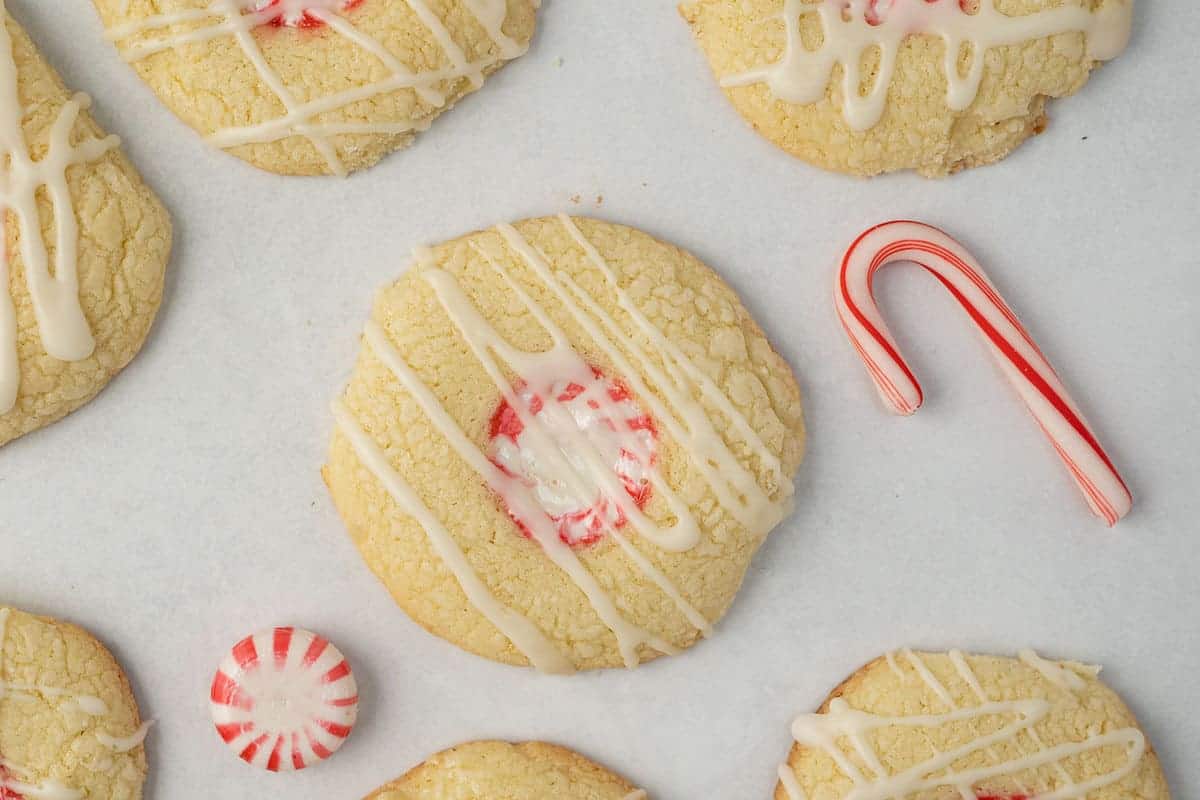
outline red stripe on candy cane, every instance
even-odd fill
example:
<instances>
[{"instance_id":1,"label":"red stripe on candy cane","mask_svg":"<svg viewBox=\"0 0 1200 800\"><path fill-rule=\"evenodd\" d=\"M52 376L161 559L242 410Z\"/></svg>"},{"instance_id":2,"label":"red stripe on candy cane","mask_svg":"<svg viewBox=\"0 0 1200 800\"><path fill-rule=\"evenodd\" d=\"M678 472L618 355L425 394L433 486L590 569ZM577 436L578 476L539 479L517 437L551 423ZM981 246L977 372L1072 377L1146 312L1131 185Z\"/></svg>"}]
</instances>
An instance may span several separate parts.
<instances>
[{"instance_id":1,"label":"red stripe on candy cane","mask_svg":"<svg viewBox=\"0 0 1200 800\"><path fill-rule=\"evenodd\" d=\"M896 413L910 415L923 404L923 391L897 346L880 313L872 290L875 273L889 264L902 261L916 263L936 277L970 317L1094 511L1110 526L1122 519L1132 507L1132 497L1123 479L1070 397L1053 367L966 249L946 233L917 221L892 221L869 228L855 240L842 259L836 283L836 303L839 320L864 363L884 402Z\"/></svg>"}]
</instances>

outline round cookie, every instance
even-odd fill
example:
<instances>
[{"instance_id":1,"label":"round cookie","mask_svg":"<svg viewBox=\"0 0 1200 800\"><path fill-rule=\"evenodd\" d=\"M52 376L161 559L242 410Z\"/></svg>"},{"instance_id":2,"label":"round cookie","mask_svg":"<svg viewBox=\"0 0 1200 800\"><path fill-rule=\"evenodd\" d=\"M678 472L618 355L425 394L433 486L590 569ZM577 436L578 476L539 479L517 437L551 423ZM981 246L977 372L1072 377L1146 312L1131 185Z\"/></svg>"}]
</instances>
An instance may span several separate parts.
<instances>
[{"instance_id":1,"label":"round cookie","mask_svg":"<svg viewBox=\"0 0 1200 800\"><path fill-rule=\"evenodd\" d=\"M897 800L948 800L974 796L982 800L1025 800L1039 796L1064 800L1169 800L1170 794L1157 757L1129 709L1114 692L1098 680L1099 667L1043 659L1029 650L1015 658L944 653L919 653L907 649L878 658L839 685L816 714L801 715L792 725L796 743L780 770L774 800L890 798Z\"/></svg>"},{"instance_id":2,"label":"round cookie","mask_svg":"<svg viewBox=\"0 0 1200 800\"><path fill-rule=\"evenodd\" d=\"M648 800L648 795L623 779L571 750L542 742L509 743L498 741L478 741L460 745L436 754L401 777L370 794L365 800L541 800L546 797L561 800Z\"/></svg>"},{"instance_id":3,"label":"round cookie","mask_svg":"<svg viewBox=\"0 0 1200 800\"><path fill-rule=\"evenodd\" d=\"M1085 84L1094 66L1121 53L1128 40L1134 0L686 0L680 7L730 100L755 130L786 151L820 167L861 177L910 168L929 178L1002 159L1028 137L1046 128L1046 99L1073 94Z\"/></svg>"},{"instance_id":4,"label":"round cookie","mask_svg":"<svg viewBox=\"0 0 1200 800\"><path fill-rule=\"evenodd\" d=\"M128 680L110 653L87 632L75 626L0 606L0 798L7 800L79 800L83 798L134 800L141 798L147 767L143 741L149 726L142 723Z\"/></svg>"},{"instance_id":5,"label":"round cookie","mask_svg":"<svg viewBox=\"0 0 1200 800\"><path fill-rule=\"evenodd\" d=\"M729 287L693 256L636 230L595 220L562 216L503 225L418 252L412 269L378 294L355 371L335 410L337 425L324 475L340 513L366 561L404 609L426 629L484 657L552 672L636 664L693 645L728 610L758 545L790 509L794 473L802 457L804 429L796 379Z\"/></svg>"},{"instance_id":6,"label":"round cookie","mask_svg":"<svg viewBox=\"0 0 1200 800\"><path fill-rule=\"evenodd\" d=\"M171 240L171 225L166 211L119 150L117 137L107 137L87 112L88 98L71 94L0 2L5 24L0 33L0 146L9 159L0 164L0 203L8 207L3 218L7 258L0 258L0 445L57 420L88 402L134 357L143 344L159 306Z\"/></svg>"},{"instance_id":7,"label":"round cookie","mask_svg":"<svg viewBox=\"0 0 1200 800\"><path fill-rule=\"evenodd\" d=\"M371 166L389 153L408 146L436 117L483 84L486 77L526 51L534 32L539 0L94 0L110 39L169 108L208 141L265 170L289 175L343 174Z\"/></svg>"}]
</instances>

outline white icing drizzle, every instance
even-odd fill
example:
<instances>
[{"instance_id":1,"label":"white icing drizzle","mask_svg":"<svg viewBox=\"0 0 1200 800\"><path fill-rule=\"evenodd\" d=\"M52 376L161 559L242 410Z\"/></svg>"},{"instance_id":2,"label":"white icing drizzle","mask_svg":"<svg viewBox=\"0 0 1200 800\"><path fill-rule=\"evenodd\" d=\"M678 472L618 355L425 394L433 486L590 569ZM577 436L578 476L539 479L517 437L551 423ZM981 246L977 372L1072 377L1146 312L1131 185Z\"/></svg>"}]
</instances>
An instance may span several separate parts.
<instances>
[{"instance_id":1,"label":"white icing drizzle","mask_svg":"<svg viewBox=\"0 0 1200 800\"><path fill-rule=\"evenodd\" d=\"M1085 681L1073 671L1058 663L1043 658L1031 649L1020 650L1018 656L1021 661L1037 671L1047 680L1059 688L1069 691L1080 691L1086 687Z\"/></svg>"},{"instance_id":2,"label":"white icing drizzle","mask_svg":"<svg viewBox=\"0 0 1200 800\"><path fill-rule=\"evenodd\" d=\"M421 525L438 555L452 572L469 600L539 670L550 673L566 674L575 671L572 665L529 620L500 603L480 579L451 535L420 499L416 492L391 464L372 438L366 433L341 401L335 401L334 412L339 429L347 438L360 460L376 477L403 511Z\"/></svg>"},{"instance_id":3,"label":"white icing drizzle","mask_svg":"<svg viewBox=\"0 0 1200 800\"><path fill-rule=\"evenodd\" d=\"M31 800L79 800L84 797L83 793L55 779L46 779L33 784L31 771L0 756L0 788L9 789ZM32 701L39 697L46 699L68 698L67 706L92 717L106 717L110 712L106 703L99 698L85 694L76 694L63 689L45 685L8 682L0 679L0 702L7 699ZM99 743L123 754L131 751L143 743L152 722L146 722L129 737L115 737L97 729L93 732ZM0 607L0 676L4 673L4 646L11 609Z\"/></svg>"},{"instance_id":4,"label":"white icing drizzle","mask_svg":"<svg viewBox=\"0 0 1200 800\"><path fill-rule=\"evenodd\" d=\"M226 149L241 145L268 143L295 136L307 138L325 160L332 173L343 177L347 172L337 153L331 137L352 134L392 135L425 130L432 123L429 117L383 122L320 123L316 118L362 100L410 88L424 101L439 108L446 104L446 95L437 87L466 78L476 90L482 85L485 73L501 62L517 58L527 50L501 31L507 16L506 0L464 0L464 4L494 43L497 53L472 62L425 0L403 0L427 29L450 63L450 67L414 74L376 38L353 25L340 11L346 7L345 0L284 0L283 6L261 7L260 0L213 0L207 7L159 14L112 27L105 34L120 47L126 61L135 62L164 51L232 35L260 77L284 108L284 113L275 119L248 125L223 128L206 137L213 146ZM284 13L294 18L307 14L376 58L392 73L385 79L306 102L298 102L268 62L252 31ZM178 26L189 26L183 31L162 33Z\"/></svg>"},{"instance_id":5,"label":"white icing drizzle","mask_svg":"<svg viewBox=\"0 0 1200 800\"><path fill-rule=\"evenodd\" d=\"M1096 11L1077 4L1057 6L1021 16L1009 16L995 9L995 0L980 0L977 14L965 13L956 0L839 0L784 0L782 19L786 28L786 45L780 61L723 78L721 86L734 87L765 83L778 100L799 104L812 104L824 99L835 65L842 67L842 113L850 128L860 131L876 126L884 112L901 45L909 35L926 34L943 38L946 54L942 68L948 86L947 103L952 110L965 110L975 100L984 74L986 50L997 46L1012 45L1059 34L1077 32L1086 35L1088 57L1101 62L1118 56L1129 42L1134 0L1109 0ZM801 39L801 18L810 14L818 17L824 37L819 47L809 50ZM879 69L865 95L859 91L863 78L860 65L866 53L874 49L879 52ZM969 44L972 54L966 74L959 72L959 53Z\"/></svg>"},{"instance_id":6,"label":"white icing drizzle","mask_svg":"<svg viewBox=\"0 0 1200 800\"><path fill-rule=\"evenodd\" d=\"M7 25L0 24L0 210L4 211L0 233L6 233L7 225L15 218L26 283L44 348L50 356L65 361L78 361L88 358L94 350L94 340L80 303L78 280L78 224L66 175L69 166L95 161L119 144L119 137L89 138L72 145L71 138L79 113L91 105L88 96L80 94L65 102L49 132L48 151L39 161L32 160L23 130L23 112L18 89L18 70ZM0 415L11 411L16 405L20 383L15 305L11 293L8 247L0 247ZM39 190L44 190L53 207L55 235L54 268L51 273L47 244L43 239L37 197ZM0 0L0 19L8 18L4 0Z\"/></svg>"},{"instance_id":7,"label":"white icing drizzle","mask_svg":"<svg viewBox=\"0 0 1200 800\"><path fill-rule=\"evenodd\" d=\"M113 736L101 731L96 732L96 738L101 744L112 749L115 753L127 753L143 744L155 721L151 720L142 723L133 734L123 737Z\"/></svg>"},{"instance_id":8,"label":"white icing drizzle","mask_svg":"<svg viewBox=\"0 0 1200 800\"><path fill-rule=\"evenodd\" d=\"M800 785L794 772L787 763L780 764L777 771L780 783L784 788L789 800L807 800L807 796Z\"/></svg>"},{"instance_id":9,"label":"white icing drizzle","mask_svg":"<svg viewBox=\"0 0 1200 800\"><path fill-rule=\"evenodd\" d=\"M1053 764L1065 785L1051 791L1035 793L1038 800L1083 800L1090 792L1119 782L1136 768L1147 748L1143 734L1134 727L1094 734L1085 740L1046 747L1033 729L1052 711L1051 703L1039 699L997 702L990 701L961 651L950 651L949 657L956 671L980 701L976 707L958 708L947 690L918 655L908 650L901 651L925 684L949 709L946 713L890 717L852 709L841 696L831 701L828 713L802 715L794 721L791 733L799 745L824 752L854 784L841 800L902 800L917 792L948 788L957 791L964 800L975 800L975 785L1004 776L1015 781L1015 774ZM950 723L971 721L987 717L1000 717L1007 721L1001 728L965 744L933 755L913 767L890 775L869 743L871 733L887 728L935 728ZM1061 762L1105 747L1123 747L1126 751L1126 762L1112 772L1081 782L1072 782ZM780 770L780 780L791 800L804 800L805 796L795 773L785 765ZM993 764L954 772L953 764L977 752L988 753ZM996 745L1016 746L1022 755L1006 760L996 755ZM1027 754L1019 745L1019 735L1026 734L1036 743L1036 751ZM842 741L848 741L867 770L861 769L843 748ZM1030 791L1022 786L1019 790L1026 795Z\"/></svg>"},{"instance_id":10,"label":"white icing drizzle","mask_svg":"<svg viewBox=\"0 0 1200 800\"><path fill-rule=\"evenodd\" d=\"M792 484L783 478L781 465L728 397L643 315L617 281L615 273L567 216L560 222L605 277L618 302L654 346L665 368L659 369L639 343L623 331L587 292L554 266L510 225L497 227L504 240L613 363L639 400L653 409L656 420L668 430L709 481L726 511L758 535L765 535L789 507ZM506 376L501 360L538 392L558 382L577 381L583 386L594 379L591 366L572 348L566 334L485 247L475 249L502 278L551 339L552 347L544 352L524 352L507 343L474 306L452 275L436 267L430 250L420 248L415 255L426 266L421 275L492 382L523 425L522 446L536 450L536 459L561 478L563 490L585 507L597 485L640 536L666 550L685 551L700 542L700 530L688 506L653 468L649 479L676 519L672 527L661 527L642 512L573 420L553 417L569 413L549 402L534 414ZM506 504L552 561L569 576L614 635L626 666L636 666L641 646L672 654L675 647L624 619L609 596L558 535L546 508L526 485L498 467L475 445L402 357L378 323L367 323L365 341L458 454ZM500 609L458 551L445 528L432 516L342 404L335 407L339 428L346 434L359 457L385 485L403 509L421 523L459 581L477 584L478 592L467 591L469 600L495 623ZM712 625L611 521L606 530L641 573L667 595L691 624L707 636ZM716 425L692 394L700 393L727 416L727 431L754 452L774 477L781 500L773 501L720 438ZM657 394L648 388L625 354L637 359L657 385ZM496 625L539 667L529 650L500 624ZM597 396L596 403L616 402Z\"/></svg>"}]
</instances>

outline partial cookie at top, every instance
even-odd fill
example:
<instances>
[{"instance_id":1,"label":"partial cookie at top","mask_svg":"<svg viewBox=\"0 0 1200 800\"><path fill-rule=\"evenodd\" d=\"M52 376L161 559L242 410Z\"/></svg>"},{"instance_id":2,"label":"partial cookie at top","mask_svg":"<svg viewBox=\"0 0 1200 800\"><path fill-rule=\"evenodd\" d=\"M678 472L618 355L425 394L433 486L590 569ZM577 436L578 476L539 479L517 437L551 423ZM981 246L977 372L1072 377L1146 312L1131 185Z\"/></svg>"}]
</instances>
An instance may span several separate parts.
<instances>
[{"instance_id":1,"label":"partial cookie at top","mask_svg":"<svg viewBox=\"0 0 1200 800\"><path fill-rule=\"evenodd\" d=\"M408 146L416 135L508 61L524 53L534 33L539 0L94 0L111 40L168 107L209 142L265 170L283 174L343 174L371 166L388 153Z\"/></svg>"},{"instance_id":2,"label":"partial cookie at top","mask_svg":"<svg viewBox=\"0 0 1200 800\"><path fill-rule=\"evenodd\" d=\"M933 178L999 160L1046 125L1046 100L1078 92L1096 65L1121 53L1128 40L1134 0L687 0L680 7L731 102L758 132L789 153L827 169L863 177L908 168Z\"/></svg>"},{"instance_id":3,"label":"partial cookie at top","mask_svg":"<svg viewBox=\"0 0 1200 800\"><path fill-rule=\"evenodd\" d=\"M556 672L636 664L693 645L727 612L758 546L791 509L792 480L803 455L804 428L796 379L729 286L694 256L629 227L564 215L498 226L423 251L402 279L378 293L352 379L335 406L337 427L324 473L335 503L366 562L412 618L436 634L487 658Z\"/></svg>"},{"instance_id":4,"label":"partial cookie at top","mask_svg":"<svg viewBox=\"0 0 1200 800\"><path fill-rule=\"evenodd\" d=\"M566 748L540 742L511 743L496 741L478 741L457 746L436 754L401 777L370 794L365 800L546 800L649 800L648 795L617 775Z\"/></svg>"},{"instance_id":5,"label":"partial cookie at top","mask_svg":"<svg viewBox=\"0 0 1200 800\"><path fill-rule=\"evenodd\" d=\"M0 32L0 144L8 161L0 164L0 202L8 208L3 220L7 261L0 260L0 445L56 421L92 399L139 352L158 310L171 243L171 223L164 208L119 149L119 139L106 136L87 112L89 98L71 93L0 2L5 25Z\"/></svg>"},{"instance_id":6,"label":"partial cookie at top","mask_svg":"<svg viewBox=\"0 0 1200 800\"><path fill-rule=\"evenodd\" d=\"M143 743L147 728L142 722L127 679L110 653L87 632L75 626L0 606L0 797L22 800L101 798L105 800L139 800L148 766Z\"/></svg>"},{"instance_id":7,"label":"partial cookie at top","mask_svg":"<svg viewBox=\"0 0 1200 800\"><path fill-rule=\"evenodd\" d=\"M1019 800L1043 796L1072 800L1169 800L1170 793L1155 753L1128 708L1097 676L1100 668L1072 662L1049 661L1028 650L1013 658L903 650L872 661L837 687L817 713L802 715L793 722L794 746L780 772L774 800L804 800L818 797L827 800L865 796L903 800L943 800L973 795L983 800Z\"/></svg>"}]
</instances>

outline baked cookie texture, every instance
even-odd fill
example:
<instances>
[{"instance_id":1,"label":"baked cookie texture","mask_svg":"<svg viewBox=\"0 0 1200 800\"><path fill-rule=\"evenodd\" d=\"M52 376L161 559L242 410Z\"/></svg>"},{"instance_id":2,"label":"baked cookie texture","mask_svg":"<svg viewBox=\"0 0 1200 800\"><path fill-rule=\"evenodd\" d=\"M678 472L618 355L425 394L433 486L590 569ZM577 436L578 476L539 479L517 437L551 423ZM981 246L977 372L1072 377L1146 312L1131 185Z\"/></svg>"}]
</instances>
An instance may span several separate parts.
<instances>
[{"instance_id":1,"label":"baked cookie texture","mask_svg":"<svg viewBox=\"0 0 1200 800\"><path fill-rule=\"evenodd\" d=\"M620 777L569 749L541 742L510 743L498 741L479 741L463 744L436 754L401 777L370 794L365 800L542 800L549 798L573 800L648 800L648 796Z\"/></svg>"},{"instance_id":2,"label":"baked cookie texture","mask_svg":"<svg viewBox=\"0 0 1200 800\"><path fill-rule=\"evenodd\" d=\"M336 407L338 422L324 476L348 530L367 563L411 617L433 633L486 658L557 672L634 664L693 645L730 606L757 547L789 509L793 477L803 455L804 426L796 378L727 284L692 255L632 228L588 218L539 218L465 236L425 251L401 279L378 293L354 374ZM642 423L634 435L653 430L651 483L597 489L582 457L591 450L552 428L550 451L562 447L568 465L533 467L569 494L571 481L584 480L583 495L604 497L610 524L572 529L576 515L536 505L545 485L530 489L524 507L520 498L531 481L503 425L506 402L496 376L516 390L523 386L585 415L582 399L599 406L599 422L624 415ZM571 405L558 374L572 371L580 384L624 398L616 404L603 394L585 394ZM490 373L470 341L492 345ZM525 456L536 450L524 431L517 439ZM602 452L611 428L592 428ZM626 449L639 452L646 439L632 438ZM541 411L526 409L530 431ZM611 506L623 501L624 523Z\"/></svg>"},{"instance_id":3,"label":"baked cookie texture","mask_svg":"<svg viewBox=\"0 0 1200 800\"><path fill-rule=\"evenodd\" d=\"M887 89L887 103L878 122L865 130L855 130L846 119L841 65L835 66L823 99L803 104L780 101L765 82L727 86L723 91L756 131L787 152L824 169L865 177L910 168L927 177L941 177L963 169L997 162L1047 126L1046 100L1072 95L1083 87L1099 60L1090 52L1084 32L1068 32L987 48L979 90L967 107L957 111L948 106L948 82L943 67L947 45L939 35L907 35L897 50L894 78ZM691 0L679 6L719 80L779 61L786 49L785 0ZM1112 36L1131 10L1132 0L964 0L964 7L978 12L981 2L1008 16L1025 16L1065 6L1081 6L1110 15ZM881 70L879 47L862 51L860 92L866 95ZM824 33L817 14L802 15L798 29L805 49L820 48ZM960 75L968 74L974 50L964 45L956 62ZM799 0L802 6L815 7L828 0ZM915 0L893 0L893 8ZM952 6L957 0L934 0Z\"/></svg>"},{"instance_id":4,"label":"baked cookie texture","mask_svg":"<svg viewBox=\"0 0 1200 800\"><path fill-rule=\"evenodd\" d=\"M73 625L0 606L0 797L22 800L90 798L109 800L136 800L141 797L147 769L142 722L127 678L111 654L92 635Z\"/></svg>"},{"instance_id":5,"label":"baked cookie texture","mask_svg":"<svg viewBox=\"0 0 1200 800\"><path fill-rule=\"evenodd\" d=\"M1048 661L1027 650L1017 658L903 650L872 661L837 687L815 715L803 715L792 725L796 742L781 770L774 800L850 798L856 786L845 765L863 771L859 791L905 800L946 800L972 793L982 800L1010 800L1046 796L1087 800L1168 800L1170 792L1155 753L1130 710L1115 693L1098 679L1099 668L1074 662ZM834 730L861 732L869 753L856 750L848 738L838 738L835 755L827 743L817 747L815 737ZM918 789L902 776L916 774L928 784ZM891 778L880 781L880 768ZM857 727L866 714L866 729Z\"/></svg>"},{"instance_id":6,"label":"baked cookie texture","mask_svg":"<svg viewBox=\"0 0 1200 800\"><path fill-rule=\"evenodd\" d=\"M160 304L165 271L171 247L172 225L165 209L123 154L86 111L86 99L74 99L52 67L45 61L23 29L5 12L4 21L12 50L0 53L12 80L21 112L10 121L3 145L10 158L30 159L29 172L57 182L65 174L63 201L56 207L62 218L77 225L75 252L57 247L57 209L45 186L20 178L12 180L4 228L8 260L7 279L0 279L0 383L17 390L13 397L0 390L0 445L56 421L90 401L141 349ZM48 354L29 283L30 273L51 285L48 267L58 279L59 287L45 289L47 328L60 330L76 301L95 343L90 352L81 349L68 360ZM77 113L66 144L95 148L69 163L64 172L48 166L54 127L68 122ZM29 231L40 231L41 242L23 242L22 225L27 222ZM4 304L11 298L13 316L5 321ZM76 274L77 292L66 280L69 272Z\"/></svg>"},{"instance_id":7,"label":"baked cookie texture","mask_svg":"<svg viewBox=\"0 0 1200 800\"><path fill-rule=\"evenodd\" d=\"M344 174L371 166L387 154L408 146L435 118L482 85L486 77L526 50L534 34L539 0L223 0L93 0L105 26L123 56L175 114L212 143L264 170L287 175Z\"/></svg>"}]
</instances>

